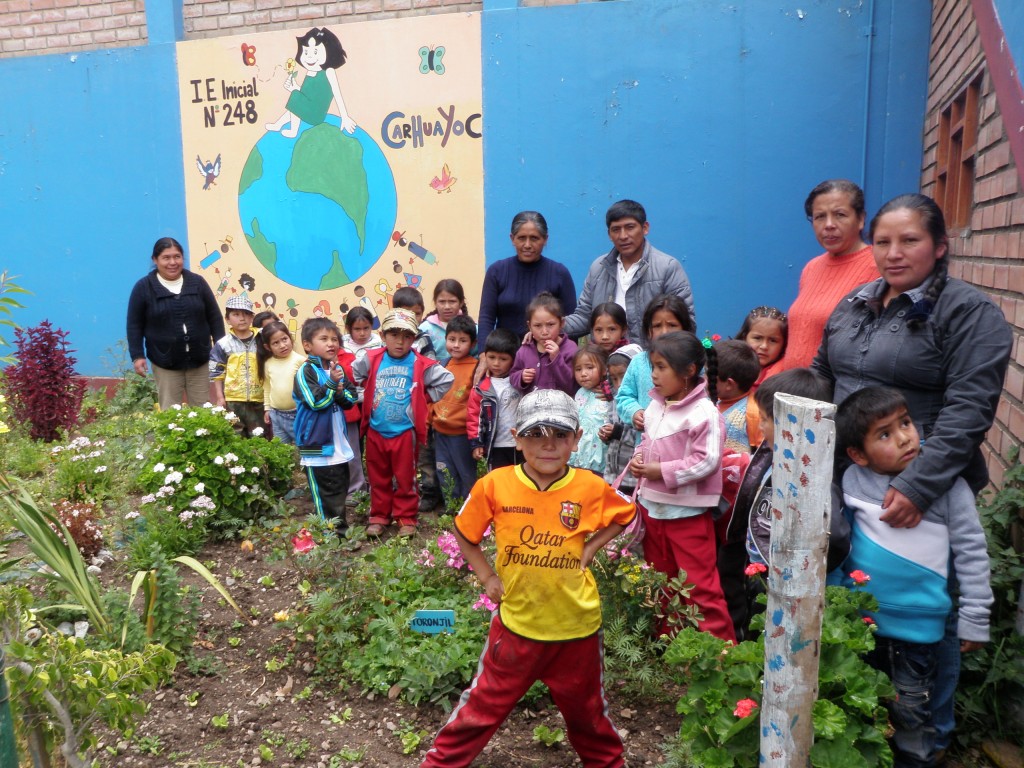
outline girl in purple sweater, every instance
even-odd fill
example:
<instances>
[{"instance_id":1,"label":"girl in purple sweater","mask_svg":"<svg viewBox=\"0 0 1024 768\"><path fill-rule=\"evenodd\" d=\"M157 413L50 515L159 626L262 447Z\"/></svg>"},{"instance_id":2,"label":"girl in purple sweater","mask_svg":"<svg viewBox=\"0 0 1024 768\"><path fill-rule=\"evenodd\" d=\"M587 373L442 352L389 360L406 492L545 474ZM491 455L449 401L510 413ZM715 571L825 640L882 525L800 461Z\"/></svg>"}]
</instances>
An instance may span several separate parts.
<instances>
[{"instance_id":1,"label":"girl in purple sweater","mask_svg":"<svg viewBox=\"0 0 1024 768\"><path fill-rule=\"evenodd\" d=\"M516 389L525 394L537 389L558 389L573 397L578 387L574 377L573 361L578 346L563 333L564 317L562 305L552 293L545 291L536 296L527 307L526 316L529 332L527 339L517 352L510 375L510 382Z\"/></svg>"},{"instance_id":2,"label":"girl in purple sweater","mask_svg":"<svg viewBox=\"0 0 1024 768\"><path fill-rule=\"evenodd\" d=\"M711 509L717 507L722 493L721 463L725 440L725 424L716 406L717 357L713 346L706 349L690 331L674 331L652 340L649 349L653 386L650 403L645 412L643 438L628 468L639 481L637 505L645 521L644 556L650 565L674 579L684 569L687 581L694 584L690 599L704 617L698 627L724 640L735 642L734 628L723 596L716 564L716 541ZM706 366L706 380L699 375Z\"/></svg>"}]
</instances>

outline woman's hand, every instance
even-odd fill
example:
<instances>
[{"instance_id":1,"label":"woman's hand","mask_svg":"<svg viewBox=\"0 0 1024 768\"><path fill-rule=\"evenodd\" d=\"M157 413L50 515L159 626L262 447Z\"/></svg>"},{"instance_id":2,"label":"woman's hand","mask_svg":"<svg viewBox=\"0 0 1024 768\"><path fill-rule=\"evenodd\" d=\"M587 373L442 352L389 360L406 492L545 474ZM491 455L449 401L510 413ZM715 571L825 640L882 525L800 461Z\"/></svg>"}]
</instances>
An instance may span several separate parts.
<instances>
[{"instance_id":1,"label":"woman's hand","mask_svg":"<svg viewBox=\"0 0 1024 768\"><path fill-rule=\"evenodd\" d=\"M894 528L913 528L919 524L923 516L923 512L903 493L890 486L883 501L882 507L885 511L879 519Z\"/></svg>"},{"instance_id":2,"label":"woman's hand","mask_svg":"<svg viewBox=\"0 0 1024 768\"><path fill-rule=\"evenodd\" d=\"M138 375L142 376L146 376L148 373L147 363L145 358L140 358L133 361L133 366L134 370Z\"/></svg>"},{"instance_id":3,"label":"woman's hand","mask_svg":"<svg viewBox=\"0 0 1024 768\"><path fill-rule=\"evenodd\" d=\"M522 383L527 385L531 384L535 381L537 374L537 368L525 368L522 373Z\"/></svg>"},{"instance_id":4,"label":"woman's hand","mask_svg":"<svg viewBox=\"0 0 1024 768\"><path fill-rule=\"evenodd\" d=\"M271 420L270 416L269 411L265 411L263 416L263 420L265 424L269 425L271 424Z\"/></svg>"},{"instance_id":5,"label":"woman's hand","mask_svg":"<svg viewBox=\"0 0 1024 768\"><path fill-rule=\"evenodd\" d=\"M632 423L635 428L640 431L643 431L645 422L644 417L644 410L641 409L634 413L632 419Z\"/></svg>"}]
</instances>

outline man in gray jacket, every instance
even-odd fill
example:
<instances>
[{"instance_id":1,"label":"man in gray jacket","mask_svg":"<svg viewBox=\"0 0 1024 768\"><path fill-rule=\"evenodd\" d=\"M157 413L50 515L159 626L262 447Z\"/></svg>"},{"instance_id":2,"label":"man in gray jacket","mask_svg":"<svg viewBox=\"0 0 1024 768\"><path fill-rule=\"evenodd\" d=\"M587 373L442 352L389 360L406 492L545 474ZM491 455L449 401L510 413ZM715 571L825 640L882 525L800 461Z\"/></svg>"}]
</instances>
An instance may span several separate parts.
<instances>
[{"instance_id":1,"label":"man in gray jacket","mask_svg":"<svg viewBox=\"0 0 1024 768\"><path fill-rule=\"evenodd\" d=\"M659 294L674 294L683 299L689 309L694 329L696 325L692 292L687 276L678 260L652 247L646 238L650 228L643 205L631 200L623 200L613 204L606 213L606 223L613 248L610 252L597 258L590 267L574 313L565 318L564 332L573 339L588 334L592 309L603 302L616 302L626 310L629 340L647 347L648 340L642 334L642 318L647 304Z\"/></svg>"}]
</instances>

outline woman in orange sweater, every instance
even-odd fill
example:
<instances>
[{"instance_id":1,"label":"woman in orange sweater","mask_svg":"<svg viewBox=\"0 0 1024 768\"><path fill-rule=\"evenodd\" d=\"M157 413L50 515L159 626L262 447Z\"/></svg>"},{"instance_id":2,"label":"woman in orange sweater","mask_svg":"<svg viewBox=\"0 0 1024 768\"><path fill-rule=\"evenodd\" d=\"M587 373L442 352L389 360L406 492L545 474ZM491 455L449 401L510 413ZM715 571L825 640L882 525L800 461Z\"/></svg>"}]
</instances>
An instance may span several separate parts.
<instances>
[{"instance_id":1,"label":"woman in orange sweater","mask_svg":"<svg viewBox=\"0 0 1024 768\"><path fill-rule=\"evenodd\" d=\"M804 207L808 219L812 224L815 235L825 252L810 261L802 270L797 297L788 311L788 340L784 356L765 373L769 376L787 369L809 366L820 344L826 322L837 305L853 288L877 279L879 275L870 246L861 238L865 222L864 192L858 185L846 179L831 179L818 184L807 197Z\"/></svg>"}]
</instances>

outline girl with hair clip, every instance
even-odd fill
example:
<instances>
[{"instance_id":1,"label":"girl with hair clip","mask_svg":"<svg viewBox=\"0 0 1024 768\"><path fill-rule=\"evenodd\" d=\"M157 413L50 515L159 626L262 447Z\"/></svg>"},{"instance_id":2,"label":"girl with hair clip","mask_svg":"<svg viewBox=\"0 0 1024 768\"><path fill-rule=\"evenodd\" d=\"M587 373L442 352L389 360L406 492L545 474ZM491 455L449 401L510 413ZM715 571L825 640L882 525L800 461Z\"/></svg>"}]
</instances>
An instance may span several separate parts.
<instances>
[{"instance_id":1,"label":"girl with hair clip","mask_svg":"<svg viewBox=\"0 0 1024 768\"><path fill-rule=\"evenodd\" d=\"M286 444L294 444L294 422L296 414L296 404L292 396L296 372L307 357L294 350L292 337L286 325L278 320L265 323L257 335L257 378L263 386L264 398L264 422L272 426L274 435Z\"/></svg>"},{"instance_id":2,"label":"girl with hair clip","mask_svg":"<svg viewBox=\"0 0 1024 768\"><path fill-rule=\"evenodd\" d=\"M713 346L706 347L691 332L671 332L652 340L649 351L653 385L650 404L647 409L642 440L628 468L639 481L637 505L645 522L644 555L650 565L674 579L682 569L694 587L688 601L696 605L703 617L698 628L724 640L735 642L735 633L720 584L716 561L716 538L711 509L718 506L722 491L721 463L725 440L725 424L716 406L717 359ZM671 630L664 623L659 632ZM706 369L706 379L699 374Z\"/></svg>"},{"instance_id":3,"label":"girl with hair clip","mask_svg":"<svg viewBox=\"0 0 1024 768\"><path fill-rule=\"evenodd\" d=\"M749 312L735 338L748 344L757 356L762 371L750 391L750 395L754 393L767 376L777 372L773 366L785 353L788 341L788 322L785 313L775 307L767 306L757 306Z\"/></svg>"},{"instance_id":4,"label":"girl with hair clip","mask_svg":"<svg viewBox=\"0 0 1024 768\"><path fill-rule=\"evenodd\" d=\"M422 353L444 365L450 358L446 344L448 323L455 317L461 315L469 316L463 287L460 282L454 279L442 279L436 285L433 292L434 309L423 320L419 325L420 334L430 340L423 349ZM476 345L475 340L470 354L476 355Z\"/></svg>"}]
</instances>

